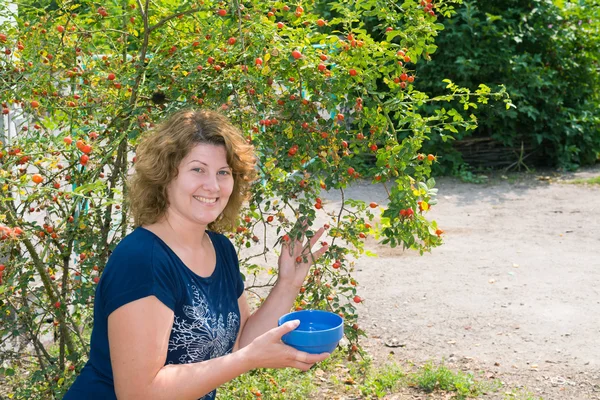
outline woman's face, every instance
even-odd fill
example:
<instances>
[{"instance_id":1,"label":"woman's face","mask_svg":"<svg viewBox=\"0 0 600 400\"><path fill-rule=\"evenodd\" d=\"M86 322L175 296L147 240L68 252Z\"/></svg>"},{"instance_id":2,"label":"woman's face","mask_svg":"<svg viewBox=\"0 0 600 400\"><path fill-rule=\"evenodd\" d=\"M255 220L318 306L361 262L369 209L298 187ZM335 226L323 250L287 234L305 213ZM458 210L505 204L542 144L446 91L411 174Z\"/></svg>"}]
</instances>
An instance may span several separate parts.
<instances>
[{"instance_id":1,"label":"woman's face","mask_svg":"<svg viewBox=\"0 0 600 400\"><path fill-rule=\"evenodd\" d=\"M168 185L167 190L169 202L168 213L174 213L194 223L206 225L216 220L226 206L233 189L234 181L231 169L227 163L226 150L224 146L208 144L196 144L181 162L178 169L178 176Z\"/></svg>"}]
</instances>

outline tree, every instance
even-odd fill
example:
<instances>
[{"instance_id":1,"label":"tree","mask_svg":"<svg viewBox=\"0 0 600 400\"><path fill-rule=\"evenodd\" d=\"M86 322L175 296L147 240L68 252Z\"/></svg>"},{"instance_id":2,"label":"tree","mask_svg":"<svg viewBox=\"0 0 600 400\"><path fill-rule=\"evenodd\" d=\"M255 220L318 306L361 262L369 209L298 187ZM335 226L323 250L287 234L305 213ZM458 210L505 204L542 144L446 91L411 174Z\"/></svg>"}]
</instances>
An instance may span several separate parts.
<instances>
[{"instance_id":1,"label":"tree","mask_svg":"<svg viewBox=\"0 0 600 400\"><path fill-rule=\"evenodd\" d=\"M327 213L331 244L329 252L313 270L296 306L326 308L345 316L347 337L353 345L363 333L356 325L356 282L352 276L352 260L363 252L363 238L378 231L384 243L425 252L440 244L442 231L424 215L435 202L434 180L428 177L436 156L417 153L430 131L450 132L458 127L473 129L476 120L463 118L450 108L430 117L419 114L418 107L424 103L458 98L466 107L493 97L507 99L502 91L492 94L485 87L474 93L455 87L445 96L434 99L414 89L414 64L435 52L434 37L443 26L436 23L437 14L451 15L453 1L396 3L381 0L351 4L329 2L337 16L328 22L313 11L313 2L292 6L278 1L188 2L138 3L110 1L99 7L86 0L75 3L19 4L18 14L0 5L0 14L13 16L15 22L0 25L0 42L6 53L0 64L1 100L5 122L19 134L5 138L0 155L2 253L8 256L1 268L0 305L4 368L0 369L16 398L59 398L86 360L95 286L113 246L132 228L126 199L128 173L135 164L135 146L140 135L172 111L189 106L216 108L231 118L258 151L260 180L253 186L252 197L235 232L229 234L239 249L257 249L258 255L270 251L268 245L298 235L297 215L312 224L318 213ZM387 186L390 198L386 208L344 198L344 188L363 177ZM321 190L339 190L344 200L342 210L328 210L319 199ZM241 260L246 275L259 274L263 267L252 258ZM364 27L360 17L368 15L384 39L377 41ZM258 237L258 232L268 225L277 225L277 238ZM397 142L397 128L412 132L403 142ZM367 170L360 157L366 155L377 159Z\"/></svg>"}]
</instances>

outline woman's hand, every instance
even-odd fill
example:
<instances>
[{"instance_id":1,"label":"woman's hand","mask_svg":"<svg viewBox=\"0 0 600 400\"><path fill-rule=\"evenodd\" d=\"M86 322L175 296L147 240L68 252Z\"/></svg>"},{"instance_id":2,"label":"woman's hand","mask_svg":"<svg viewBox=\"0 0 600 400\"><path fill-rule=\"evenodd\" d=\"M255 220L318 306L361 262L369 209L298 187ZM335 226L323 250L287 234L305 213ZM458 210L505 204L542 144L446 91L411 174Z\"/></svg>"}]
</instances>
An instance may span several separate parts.
<instances>
[{"instance_id":1,"label":"woman's hand","mask_svg":"<svg viewBox=\"0 0 600 400\"><path fill-rule=\"evenodd\" d=\"M285 285L298 291L302 285L312 264L318 260L328 249L328 245L324 245L314 252L310 249L318 242L325 229L321 228L304 244L305 234L307 230L306 225L303 225L304 230L300 240L291 240L282 244L281 254L279 258L279 272L277 285Z\"/></svg>"},{"instance_id":2,"label":"woman's hand","mask_svg":"<svg viewBox=\"0 0 600 400\"><path fill-rule=\"evenodd\" d=\"M309 369L316 363L324 360L330 355L329 353L313 354L303 352L285 344L281 341L281 337L287 333L296 329L299 324L299 320L294 320L285 323L264 333L251 342L247 347L243 349L254 368L284 368L288 367L295 368L305 371Z\"/></svg>"},{"instance_id":3,"label":"woman's hand","mask_svg":"<svg viewBox=\"0 0 600 400\"><path fill-rule=\"evenodd\" d=\"M312 264L327 251L328 245L321 246L316 252L311 252L312 247L317 243L323 234L324 229L320 229L305 242L304 237L307 230L306 224L302 224L302 233L297 241L284 241L279 259L279 273L277 282L267 298L255 312L251 314L245 296L241 295L238 301L241 318L241 328L236 347L243 350L277 327L278 318L289 312ZM281 349L288 351L296 350L279 342L283 333L274 339ZM309 358L309 363L315 363Z\"/></svg>"}]
</instances>

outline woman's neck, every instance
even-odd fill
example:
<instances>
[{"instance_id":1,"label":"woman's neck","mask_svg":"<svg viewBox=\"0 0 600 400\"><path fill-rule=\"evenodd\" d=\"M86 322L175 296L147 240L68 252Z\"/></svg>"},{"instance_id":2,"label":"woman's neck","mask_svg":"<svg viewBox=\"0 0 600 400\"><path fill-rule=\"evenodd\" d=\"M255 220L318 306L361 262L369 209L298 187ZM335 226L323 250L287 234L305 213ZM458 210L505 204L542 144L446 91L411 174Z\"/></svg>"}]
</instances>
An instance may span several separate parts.
<instances>
[{"instance_id":1,"label":"woman's neck","mask_svg":"<svg viewBox=\"0 0 600 400\"><path fill-rule=\"evenodd\" d=\"M150 226L156 228L168 238L170 238L184 249L197 249L202 245L206 235L207 226L190 222L189 220L172 213L171 214L167 213L155 223Z\"/></svg>"}]
</instances>

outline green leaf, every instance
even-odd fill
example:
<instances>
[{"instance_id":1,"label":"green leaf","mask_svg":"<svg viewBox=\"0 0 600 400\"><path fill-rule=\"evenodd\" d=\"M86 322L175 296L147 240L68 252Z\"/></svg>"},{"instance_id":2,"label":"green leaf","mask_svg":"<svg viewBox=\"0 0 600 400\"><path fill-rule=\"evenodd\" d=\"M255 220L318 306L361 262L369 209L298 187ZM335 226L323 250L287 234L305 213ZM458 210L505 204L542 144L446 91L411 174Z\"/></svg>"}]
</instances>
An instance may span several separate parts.
<instances>
[{"instance_id":1,"label":"green leaf","mask_svg":"<svg viewBox=\"0 0 600 400\"><path fill-rule=\"evenodd\" d=\"M75 188L74 192L79 194L83 194L91 192L98 191L105 188L107 184L103 181L99 180L97 181L96 181L84 184Z\"/></svg>"},{"instance_id":2,"label":"green leaf","mask_svg":"<svg viewBox=\"0 0 600 400\"><path fill-rule=\"evenodd\" d=\"M433 45L435 44L431 44L426 46L426 51L428 54L432 54L435 53L438 47L439 46Z\"/></svg>"}]
</instances>

